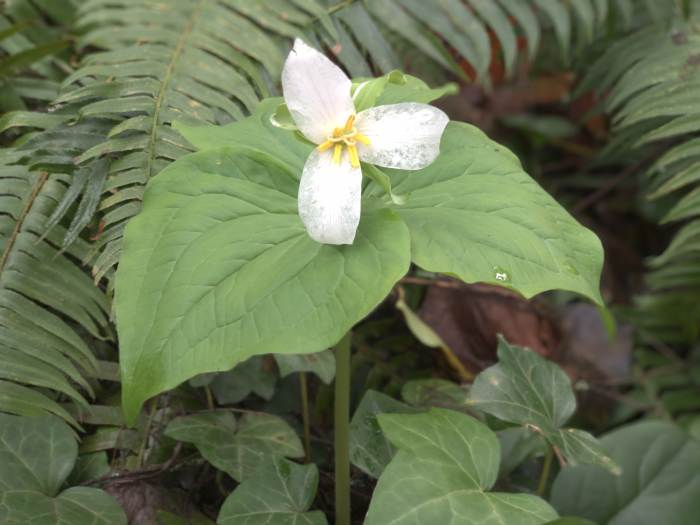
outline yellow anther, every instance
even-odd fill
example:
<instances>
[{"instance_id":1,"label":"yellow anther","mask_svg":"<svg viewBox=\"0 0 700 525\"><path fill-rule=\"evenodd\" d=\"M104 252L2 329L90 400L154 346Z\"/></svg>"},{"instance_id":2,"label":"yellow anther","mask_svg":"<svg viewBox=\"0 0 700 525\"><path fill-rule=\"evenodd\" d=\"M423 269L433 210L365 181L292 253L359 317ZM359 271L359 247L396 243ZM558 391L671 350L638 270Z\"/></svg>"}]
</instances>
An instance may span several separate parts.
<instances>
[{"instance_id":1,"label":"yellow anther","mask_svg":"<svg viewBox=\"0 0 700 525\"><path fill-rule=\"evenodd\" d=\"M356 115L350 115L347 120L343 128L334 128L333 133L323 142L316 147L321 153L334 147L332 161L337 164L341 163L343 146L347 146L352 168L359 168L360 162L357 145L358 141L367 146L371 144L369 138L359 132L354 126Z\"/></svg>"},{"instance_id":2,"label":"yellow anther","mask_svg":"<svg viewBox=\"0 0 700 525\"><path fill-rule=\"evenodd\" d=\"M371 143L370 139L366 136L358 132L354 135L354 139L364 144L369 146Z\"/></svg>"},{"instance_id":3,"label":"yellow anther","mask_svg":"<svg viewBox=\"0 0 700 525\"><path fill-rule=\"evenodd\" d=\"M328 140L322 143L317 147L320 152L323 152L329 149L334 146L335 142L331 140Z\"/></svg>"},{"instance_id":4,"label":"yellow anther","mask_svg":"<svg viewBox=\"0 0 700 525\"><path fill-rule=\"evenodd\" d=\"M358 168L360 165L360 160L358 154L357 148L355 144L351 145L348 145L348 150L350 157L351 164L353 168Z\"/></svg>"},{"instance_id":5,"label":"yellow anther","mask_svg":"<svg viewBox=\"0 0 700 525\"><path fill-rule=\"evenodd\" d=\"M355 115L350 115L347 120L344 128L344 132L347 134L353 131L353 127L356 117Z\"/></svg>"},{"instance_id":6,"label":"yellow anther","mask_svg":"<svg viewBox=\"0 0 700 525\"><path fill-rule=\"evenodd\" d=\"M342 148L342 144L340 143L336 143L333 155L333 162L337 164L341 163Z\"/></svg>"}]
</instances>

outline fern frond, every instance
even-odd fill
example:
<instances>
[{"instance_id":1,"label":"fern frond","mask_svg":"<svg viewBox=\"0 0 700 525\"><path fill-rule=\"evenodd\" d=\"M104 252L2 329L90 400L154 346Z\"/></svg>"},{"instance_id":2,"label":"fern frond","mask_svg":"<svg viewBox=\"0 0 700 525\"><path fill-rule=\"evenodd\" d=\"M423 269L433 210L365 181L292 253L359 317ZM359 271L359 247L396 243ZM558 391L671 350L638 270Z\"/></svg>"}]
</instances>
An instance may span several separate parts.
<instances>
[{"instance_id":1,"label":"fern frond","mask_svg":"<svg viewBox=\"0 0 700 525\"><path fill-rule=\"evenodd\" d=\"M73 0L36 0L28 1L9 0L0 17L0 111L26 109L27 102L38 103L48 103L57 96L61 79L70 68L66 62L62 51L70 46L69 36L71 26L75 13L75 6Z\"/></svg>"},{"instance_id":2,"label":"fern frond","mask_svg":"<svg viewBox=\"0 0 700 525\"><path fill-rule=\"evenodd\" d=\"M58 248L64 232L59 225L43 238L45 222L66 191L66 177L51 177L45 172L31 172L26 167L15 164L20 154L15 149L0 150L0 183L2 187L0 223L0 411L31 415L41 412L52 412L75 424L74 420L58 405L55 398L59 395L66 396L77 404L86 405L85 395L92 395L92 389L86 378L96 374L97 361L80 333L97 338L106 337L108 304L105 296L76 262L85 256L88 246L83 242L76 242L63 253ZM30 386L38 389L29 391Z\"/></svg>"},{"instance_id":3,"label":"fern frond","mask_svg":"<svg viewBox=\"0 0 700 525\"><path fill-rule=\"evenodd\" d=\"M660 223L679 223L683 225L664 253L651 260L647 282L650 293L639 298L641 325L645 327L644 318L655 323L645 328L668 341L697 338L700 297L700 137L700 95L700 35L693 20L685 24L679 17L673 25L657 24L632 34L614 45L605 53L583 81L583 87L596 86L604 97L603 107L612 117L615 134L627 137L618 143L618 149L630 150L638 156L653 143L663 151L643 176L642 185L649 200L657 201L662 214Z\"/></svg>"}]
</instances>

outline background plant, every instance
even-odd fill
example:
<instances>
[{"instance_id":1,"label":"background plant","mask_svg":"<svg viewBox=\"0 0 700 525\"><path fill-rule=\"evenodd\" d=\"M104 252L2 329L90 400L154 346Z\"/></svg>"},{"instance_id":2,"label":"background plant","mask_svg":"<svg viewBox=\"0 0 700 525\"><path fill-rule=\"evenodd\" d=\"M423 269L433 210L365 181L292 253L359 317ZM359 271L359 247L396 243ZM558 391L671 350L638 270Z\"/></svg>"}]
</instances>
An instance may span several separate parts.
<instances>
[{"instance_id":1,"label":"background plant","mask_svg":"<svg viewBox=\"0 0 700 525\"><path fill-rule=\"evenodd\" d=\"M127 469L122 487L198 470L200 477L228 494L234 487L225 469L209 467L190 445L176 445L164 430L172 418L216 406L285 414L303 431L296 401L300 383L295 371L317 372L328 382L328 358L297 357L283 369L268 359L179 388L149 403L133 429L125 428L118 400L117 349L111 317L114 269L120 260L124 227L139 210L145 184L172 161L195 149L171 123L226 124L252 113L262 98L278 93L279 70L292 38L299 35L330 53L353 77L379 76L399 67L437 86L456 80L463 98L444 103L457 118L474 105L498 125L490 130L517 151L528 171L599 233L615 261L620 237L628 238L632 250L654 259L614 266L606 273L605 295L634 326L637 346L634 373L621 387L603 383L604 391L623 400L608 423L588 422L585 428L597 431L641 417L660 416L694 430L698 405L695 343L697 336L695 225L695 9L694 3L620 0L533 1L444 1L436 8L413 0L332 2L306 0L137 2L16 0L3 2L0 23L0 73L1 95L0 210L0 411L25 416L53 413L68 422L80 438L87 477L67 480L69 485L99 479L110 469ZM451 376L450 365L428 361L388 305L355 334L356 397L369 386L399 397L405 377ZM577 92L504 109L499 105L513 85L553 77L562 72L577 74ZM322 381L307 375L315 418L313 437L322 439L330 395ZM420 392L449 404L459 394L443 385ZM566 113L581 92L590 112L582 122ZM528 450L526 462L546 458L546 452L522 438L516 450ZM424 285L405 284L411 307L418 308ZM333 509L324 501L324 457L314 458L321 467L319 501L330 516ZM214 517L221 501L202 499L196 505ZM154 506L182 516L196 512L159 502ZM595 127L595 113L611 118L612 126ZM290 503L297 513L309 511L303 498ZM242 392L235 401L225 397L232 383ZM611 514L586 516L601 522L612 521ZM555 507L580 514L579 506L560 507L554 494ZM664 521L683 523L680 511ZM412 274L420 283L435 276Z\"/></svg>"}]
</instances>

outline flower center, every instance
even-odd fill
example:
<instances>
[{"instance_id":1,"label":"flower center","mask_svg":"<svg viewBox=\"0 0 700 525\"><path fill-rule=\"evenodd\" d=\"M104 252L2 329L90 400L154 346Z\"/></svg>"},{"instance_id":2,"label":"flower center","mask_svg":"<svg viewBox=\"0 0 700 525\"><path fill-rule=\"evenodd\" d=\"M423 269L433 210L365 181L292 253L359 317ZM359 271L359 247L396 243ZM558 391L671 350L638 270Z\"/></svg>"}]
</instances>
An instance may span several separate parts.
<instances>
[{"instance_id":1,"label":"flower center","mask_svg":"<svg viewBox=\"0 0 700 525\"><path fill-rule=\"evenodd\" d=\"M333 162L338 164L341 162L343 146L347 147L352 167L357 169L360 165L360 162L357 147L357 141L365 145L370 145L370 139L359 132L354 126L356 115L350 115L347 120L344 127L340 128L335 128L333 132L326 141L317 146L320 153L334 147L333 156Z\"/></svg>"}]
</instances>

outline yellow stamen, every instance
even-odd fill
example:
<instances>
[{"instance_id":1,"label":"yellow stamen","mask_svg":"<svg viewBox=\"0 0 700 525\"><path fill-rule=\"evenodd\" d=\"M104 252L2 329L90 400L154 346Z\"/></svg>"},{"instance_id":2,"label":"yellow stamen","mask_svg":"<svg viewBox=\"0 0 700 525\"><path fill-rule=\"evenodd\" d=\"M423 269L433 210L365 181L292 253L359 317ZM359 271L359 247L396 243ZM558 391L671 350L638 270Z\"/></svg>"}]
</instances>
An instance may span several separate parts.
<instances>
[{"instance_id":1,"label":"yellow stamen","mask_svg":"<svg viewBox=\"0 0 700 525\"><path fill-rule=\"evenodd\" d=\"M353 168L357 168L360 166L360 162L358 154L356 144L351 144L353 145L348 145L348 150L350 157L351 164Z\"/></svg>"},{"instance_id":2,"label":"yellow stamen","mask_svg":"<svg viewBox=\"0 0 700 525\"><path fill-rule=\"evenodd\" d=\"M318 145L317 149L321 152L323 152L333 147L335 143L335 142L331 140L328 140Z\"/></svg>"},{"instance_id":3,"label":"yellow stamen","mask_svg":"<svg viewBox=\"0 0 700 525\"><path fill-rule=\"evenodd\" d=\"M366 136L358 132L354 135L354 139L368 146L372 144L371 143L370 139Z\"/></svg>"},{"instance_id":4,"label":"yellow stamen","mask_svg":"<svg viewBox=\"0 0 700 525\"><path fill-rule=\"evenodd\" d=\"M340 143L336 143L333 155L333 162L337 164L340 164L341 160L342 148L342 144Z\"/></svg>"},{"instance_id":5,"label":"yellow stamen","mask_svg":"<svg viewBox=\"0 0 700 525\"><path fill-rule=\"evenodd\" d=\"M351 132L353 129L353 127L356 117L355 115L350 115L347 120L344 129L344 131L346 134Z\"/></svg>"},{"instance_id":6,"label":"yellow stamen","mask_svg":"<svg viewBox=\"0 0 700 525\"><path fill-rule=\"evenodd\" d=\"M371 144L370 139L366 136L358 132L354 125L356 119L356 115L349 115L343 128L334 128L333 133L323 142L316 147L321 153L334 147L332 161L337 164L341 163L343 146L347 147L351 164L354 169L360 167L360 162L357 144L358 141L367 146Z\"/></svg>"}]
</instances>

